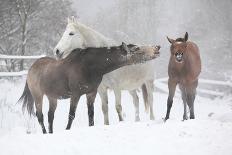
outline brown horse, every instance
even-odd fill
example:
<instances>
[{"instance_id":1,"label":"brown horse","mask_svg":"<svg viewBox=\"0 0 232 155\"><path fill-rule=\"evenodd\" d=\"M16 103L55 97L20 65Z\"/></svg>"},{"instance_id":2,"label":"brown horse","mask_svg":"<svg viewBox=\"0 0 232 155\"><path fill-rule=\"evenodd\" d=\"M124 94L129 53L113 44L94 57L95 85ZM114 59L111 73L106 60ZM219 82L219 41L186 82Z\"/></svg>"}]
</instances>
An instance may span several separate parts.
<instances>
[{"instance_id":1,"label":"brown horse","mask_svg":"<svg viewBox=\"0 0 232 155\"><path fill-rule=\"evenodd\" d=\"M198 77L201 71L201 62L200 55L198 47L195 43L188 41L188 34L187 31L184 37L185 38L178 38L175 40L167 37L168 41L172 44L170 48L171 54L169 62L168 71L169 78L168 81L169 95L167 101L167 110L165 120L169 119L170 111L173 103L173 99L175 92L177 84L179 84L179 87L181 91L182 101L183 99L184 109L183 120L187 120L188 119L186 110L188 104L188 106L190 110L190 119L194 119L195 118L194 111L194 102L196 94L196 90L198 83Z\"/></svg>"},{"instance_id":2,"label":"brown horse","mask_svg":"<svg viewBox=\"0 0 232 155\"><path fill-rule=\"evenodd\" d=\"M125 43L122 43L122 45L109 48L104 47L100 48L75 49L67 58L60 60L56 60L50 57L46 57L39 59L33 64L29 70L25 87L22 95L19 100L23 102L23 109L26 108L30 115L34 113L34 103L35 101L36 114L38 121L42 128L43 133L46 133L46 131L43 120L42 106L43 96L46 95L49 101L49 110L48 115L49 129L49 133L53 133L53 125L54 115L57 105L57 99L67 98L71 98L70 102L69 119L66 129L70 129L74 118L75 118L75 113L80 96L86 93L87 99L89 121L89 126L94 126L94 105L93 105L96 95L98 87L102 79L103 75L120 67L127 65L144 62L155 58L159 55L159 51L157 50L146 52L140 50L139 48L129 49Z\"/></svg>"}]
</instances>

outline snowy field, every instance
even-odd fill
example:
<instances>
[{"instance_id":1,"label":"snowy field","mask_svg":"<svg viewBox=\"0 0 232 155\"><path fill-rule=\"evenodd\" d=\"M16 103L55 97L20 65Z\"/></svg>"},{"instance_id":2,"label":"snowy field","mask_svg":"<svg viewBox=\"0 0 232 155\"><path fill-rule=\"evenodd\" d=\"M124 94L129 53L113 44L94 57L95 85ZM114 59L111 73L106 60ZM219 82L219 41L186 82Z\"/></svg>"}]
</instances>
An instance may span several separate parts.
<instances>
[{"instance_id":1,"label":"snowy field","mask_svg":"<svg viewBox=\"0 0 232 155\"><path fill-rule=\"evenodd\" d=\"M143 154L147 155L162 154L166 154L179 155L183 154L194 155L198 154L207 155L205 154L216 155L220 154L227 155L232 155L232 98L228 97L212 99L197 97L195 103L195 109L196 119L183 122L182 119L183 109L182 102L179 97L175 97L170 119L165 123L161 120L165 115L167 94L154 91L154 110L156 121L149 121L149 115L144 112L144 107L142 99L140 102L140 114L141 122L134 122L134 109L131 96L125 91L122 94L122 101L124 122L118 122L117 114L114 105L114 94L109 91L109 116L111 125L107 126L103 126L103 115L101 109L101 103L98 95L95 102L95 127L88 127L88 122L86 100L83 95L77 107L76 118L70 131L64 131L68 120L69 100L60 100L55 114L54 127L54 134L43 135L36 119L32 120L29 125L27 115L22 115L21 109L21 105L14 105L24 89L25 79L14 82L8 82L1 79L0 87L0 155L23 155L52 154L61 155L65 154L70 155L92 155L131 154L135 155ZM47 127L47 116L48 106L46 96L44 99L44 118ZM26 134L29 126L32 134ZM141 91L139 95L141 99Z\"/></svg>"}]
</instances>

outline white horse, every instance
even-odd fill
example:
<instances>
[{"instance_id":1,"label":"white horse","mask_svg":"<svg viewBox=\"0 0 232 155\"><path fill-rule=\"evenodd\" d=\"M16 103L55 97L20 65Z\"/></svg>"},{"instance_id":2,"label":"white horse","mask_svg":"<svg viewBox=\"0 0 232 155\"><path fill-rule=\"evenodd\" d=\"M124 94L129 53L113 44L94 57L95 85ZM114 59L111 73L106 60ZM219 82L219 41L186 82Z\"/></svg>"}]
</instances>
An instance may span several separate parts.
<instances>
[{"instance_id":1,"label":"white horse","mask_svg":"<svg viewBox=\"0 0 232 155\"><path fill-rule=\"evenodd\" d=\"M136 90L142 86L143 96L144 98L145 108L147 112L150 108L150 119L154 121L153 106L153 90L154 72L154 68L153 61L147 63L136 65L126 66L104 75L101 83L98 88L98 92L101 98L102 102L102 108L104 116L104 124L109 124L108 111L108 102L107 89L111 89L115 92L116 108L118 115L119 121L123 121L122 113L121 98L121 90L128 90L133 98L133 102L135 107L135 121L140 121L139 112L139 99ZM72 50L76 48L97 47L106 47L110 46L115 45L115 42L107 38L101 34L79 22L73 17L70 19L68 19L68 23L65 31L61 39L58 43L54 50L54 55L60 58L65 58ZM152 46L137 46L134 48L141 48L145 50L159 50L159 46L154 47Z\"/></svg>"}]
</instances>

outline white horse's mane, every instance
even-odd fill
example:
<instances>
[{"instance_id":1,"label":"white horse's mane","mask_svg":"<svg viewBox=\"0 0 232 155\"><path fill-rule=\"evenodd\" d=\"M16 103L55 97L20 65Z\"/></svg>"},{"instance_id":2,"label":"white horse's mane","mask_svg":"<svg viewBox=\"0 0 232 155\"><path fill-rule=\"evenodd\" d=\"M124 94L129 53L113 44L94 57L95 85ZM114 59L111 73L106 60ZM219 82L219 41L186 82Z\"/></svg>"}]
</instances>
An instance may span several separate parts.
<instances>
[{"instance_id":1,"label":"white horse's mane","mask_svg":"<svg viewBox=\"0 0 232 155\"><path fill-rule=\"evenodd\" d=\"M87 47L106 47L113 46L115 45L115 41L106 37L100 33L89 27L81 23L74 18L76 17L71 17L71 19L68 18L68 24L71 24L75 26L79 31L83 37L84 39L84 46Z\"/></svg>"}]
</instances>

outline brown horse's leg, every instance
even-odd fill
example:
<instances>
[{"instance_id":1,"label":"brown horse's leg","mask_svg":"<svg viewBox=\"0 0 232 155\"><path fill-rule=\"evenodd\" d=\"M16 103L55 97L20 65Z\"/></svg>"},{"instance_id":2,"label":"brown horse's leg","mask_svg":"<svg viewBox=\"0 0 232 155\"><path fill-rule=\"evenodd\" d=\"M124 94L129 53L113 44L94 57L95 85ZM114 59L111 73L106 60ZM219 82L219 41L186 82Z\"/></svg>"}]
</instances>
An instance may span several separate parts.
<instances>
[{"instance_id":1,"label":"brown horse's leg","mask_svg":"<svg viewBox=\"0 0 232 155\"><path fill-rule=\"evenodd\" d=\"M80 98L80 97L79 93L78 95L72 96L70 100L70 104L69 117L68 123L66 129L67 130L69 130L71 127L73 121L75 117L75 114L78 102Z\"/></svg>"},{"instance_id":2,"label":"brown horse's leg","mask_svg":"<svg viewBox=\"0 0 232 155\"><path fill-rule=\"evenodd\" d=\"M40 97L35 97L35 101L36 113L37 118L40 125L41 125L42 131L45 135L46 132L47 134L46 129L44 125L44 122L42 110L43 96L38 96Z\"/></svg>"},{"instance_id":3,"label":"brown horse's leg","mask_svg":"<svg viewBox=\"0 0 232 155\"><path fill-rule=\"evenodd\" d=\"M53 133L53 127L54 113L56 109L57 105L57 99L52 98L48 97L49 103L48 119L49 127L49 133Z\"/></svg>"},{"instance_id":4,"label":"brown horse's leg","mask_svg":"<svg viewBox=\"0 0 232 155\"><path fill-rule=\"evenodd\" d=\"M196 88L198 84L198 81L194 82L191 86L192 87L187 88L187 103L189 107L190 111L190 119L195 119L194 108L194 104L196 93Z\"/></svg>"},{"instance_id":5,"label":"brown horse's leg","mask_svg":"<svg viewBox=\"0 0 232 155\"><path fill-rule=\"evenodd\" d=\"M182 100L183 100L184 109L183 120L183 121L188 119L187 112L187 98L186 100L187 97L186 90L184 86L180 84L179 86L180 86Z\"/></svg>"},{"instance_id":6,"label":"brown horse's leg","mask_svg":"<svg viewBox=\"0 0 232 155\"><path fill-rule=\"evenodd\" d=\"M169 95L167 101L167 110L166 114L165 121L168 119L169 119L170 112L173 102L173 98L175 93L177 82L171 79L168 80Z\"/></svg>"},{"instance_id":7,"label":"brown horse's leg","mask_svg":"<svg viewBox=\"0 0 232 155\"><path fill-rule=\"evenodd\" d=\"M89 126L93 126L94 124L94 102L96 97L97 91L93 91L95 92L92 92L88 94L87 95L87 100L88 112L89 122Z\"/></svg>"}]
</instances>

